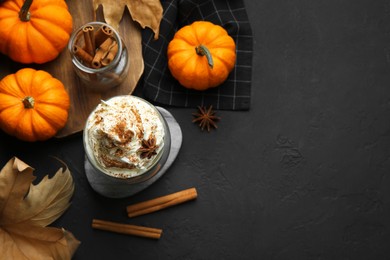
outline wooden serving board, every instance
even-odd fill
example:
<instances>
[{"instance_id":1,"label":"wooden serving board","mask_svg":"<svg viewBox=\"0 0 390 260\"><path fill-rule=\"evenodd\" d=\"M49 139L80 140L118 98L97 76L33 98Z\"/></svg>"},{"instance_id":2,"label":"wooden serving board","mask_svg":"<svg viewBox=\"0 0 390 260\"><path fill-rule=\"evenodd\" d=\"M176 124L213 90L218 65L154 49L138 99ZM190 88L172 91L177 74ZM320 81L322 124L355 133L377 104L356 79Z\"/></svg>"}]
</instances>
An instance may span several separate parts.
<instances>
[{"instance_id":1,"label":"wooden serving board","mask_svg":"<svg viewBox=\"0 0 390 260\"><path fill-rule=\"evenodd\" d=\"M70 96L71 104L68 121L64 128L57 133L56 137L61 138L77 133L83 130L87 118L90 113L102 99L106 99L116 95L131 94L134 90L144 70L144 65L142 55L141 28L137 23L132 20L128 11L125 11L119 28L119 32L128 50L130 63L128 75L123 83L109 91L104 93L97 93L84 88L82 84L73 70L69 52L66 47L59 56L55 60L41 65L33 64L19 64L11 61L4 56L0 56L0 76L1 78L10 73L14 73L19 69L25 67L31 67L44 70L63 82ZM92 0L72 0L66 1L73 19L73 31L85 24L94 20L94 16L99 21L104 21L101 14L101 6L95 16L92 4Z\"/></svg>"}]
</instances>

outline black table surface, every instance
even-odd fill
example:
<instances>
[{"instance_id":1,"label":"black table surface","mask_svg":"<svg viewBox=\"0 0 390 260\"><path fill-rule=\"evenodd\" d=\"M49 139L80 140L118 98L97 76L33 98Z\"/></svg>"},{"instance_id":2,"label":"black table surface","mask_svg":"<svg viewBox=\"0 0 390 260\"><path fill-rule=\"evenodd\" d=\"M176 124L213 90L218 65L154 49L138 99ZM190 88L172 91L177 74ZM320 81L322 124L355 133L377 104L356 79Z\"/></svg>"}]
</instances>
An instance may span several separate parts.
<instances>
[{"instance_id":1,"label":"black table surface","mask_svg":"<svg viewBox=\"0 0 390 260\"><path fill-rule=\"evenodd\" d=\"M331 0L327 1L295 0L285 1L276 0L245 1L247 9L254 35L253 77L251 109L247 111L216 111L222 118L216 131L203 132L191 122L194 109L168 108L183 129L183 143L177 159L167 173L149 188L131 197L123 199L107 199L95 193L88 184L83 168L84 152L81 135L38 143L25 143L0 132L0 164L4 165L12 156L16 156L35 168L35 173L40 176L55 172L57 166L51 156L58 157L67 163L73 175L76 187L71 207L52 225L70 230L81 243L73 259L390 259L390 2L383 0ZM199 194L196 200L151 214L129 219L124 211L127 205L195 186ZM164 229L159 241L91 229L92 218L97 218Z\"/></svg>"}]
</instances>

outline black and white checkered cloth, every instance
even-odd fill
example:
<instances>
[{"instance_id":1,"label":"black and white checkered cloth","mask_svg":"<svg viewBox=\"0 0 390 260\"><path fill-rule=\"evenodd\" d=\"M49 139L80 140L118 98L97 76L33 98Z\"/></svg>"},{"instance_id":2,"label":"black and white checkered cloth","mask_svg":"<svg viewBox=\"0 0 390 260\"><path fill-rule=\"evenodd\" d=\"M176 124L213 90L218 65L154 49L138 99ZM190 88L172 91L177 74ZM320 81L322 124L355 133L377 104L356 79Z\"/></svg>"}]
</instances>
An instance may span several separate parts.
<instances>
[{"instance_id":1,"label":"black and white checkered cloth","mask_svg":"<svg viewBox=\"0 0 390 260\"><path fill-rule=\"evenodd\" d=\"M249 110L251 98L252 64L253 40L251 27L249 22L243 0L161 0L164 9L163 18L160 24L160 32L158 41L153 39L153 34L151 30L143 30L143 54L145 65L142 84L142 93L145 98L158 104L180 107L187 107L206 106L213 105L214 109L235 110ZM199 20L205 20L220 25L226 29L228 33L235 40L236 46L237 56L235 68L229 75L228 79L221 86L203 91L189 90L180 85L171 75L167 65L167 47L177 30L186 25Z\"/></svg>"}]
</instances>

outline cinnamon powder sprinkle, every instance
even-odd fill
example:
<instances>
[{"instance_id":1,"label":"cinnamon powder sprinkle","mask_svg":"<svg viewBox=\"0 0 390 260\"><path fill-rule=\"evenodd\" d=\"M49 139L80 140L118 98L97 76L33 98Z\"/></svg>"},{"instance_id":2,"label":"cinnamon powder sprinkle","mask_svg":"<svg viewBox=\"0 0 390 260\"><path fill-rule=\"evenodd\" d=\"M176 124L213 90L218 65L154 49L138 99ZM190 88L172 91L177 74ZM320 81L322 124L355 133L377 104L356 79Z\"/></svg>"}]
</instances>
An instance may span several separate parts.
<instances>
[{"instance_id":1,"label":"cinnamon powder sprinkle","mask_svg":"<svg viewBox=\"0 0 390 260\"><path fill-rule=\"evenodd\" d=\"M113 167L125 169L133 169L136 167L133 165L131 165L124 162L121 162L117 160L113 159L108 156L104 154L101 154L101 159L105 166L108 167Z\"/></svg>"},{"instance_id":2,"label":"cinnamon powder sprinkle","mask_svg":"<svg viewBox=\"0 0 390 260\"><path fill-rule=\"evenodd\" d=\"M131 130L127 129L126 128L126 122L122 121L115 126L114 131L117 135L119 138L121 143L129 142L134 135L134 134Z\"/></svg>"}]
</instances>

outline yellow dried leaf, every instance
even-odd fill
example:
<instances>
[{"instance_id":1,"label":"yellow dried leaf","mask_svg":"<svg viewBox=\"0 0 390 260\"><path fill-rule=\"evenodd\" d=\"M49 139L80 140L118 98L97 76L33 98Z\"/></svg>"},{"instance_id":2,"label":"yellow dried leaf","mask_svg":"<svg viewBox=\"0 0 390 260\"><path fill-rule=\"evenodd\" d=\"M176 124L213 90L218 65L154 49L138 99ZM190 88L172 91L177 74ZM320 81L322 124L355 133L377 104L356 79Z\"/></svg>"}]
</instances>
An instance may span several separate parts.
<instances>
[{"instance_id":1,"label":"yellow dried leaf","mask_svg":"<svg viewBox=\"0 0 390 260\"><path fill-rule=\"evenodd\" d=\"M126 5L131 15L132 19L140 24L142 28L148 27L153 30L154 34L154 39L158 39L160 23L162 18L163 13L163 9L160 0L119 0L115 1L109 0L93 0L93 7L96 13L96 11L101 4L103 7L103 12L105 21L116 29L118 30L120 21L121 21L124 11Z\"/></svg>"},{"instance_id":2,"label":"yellow dried leaf","mask_svg":"<svg viewBox=\"0 0 390 260\"><path fill-rule=\"evenodd\" d=\"M0 173L0 242L0 259L70 259L76 250L80 243L71 233L66 230L47 226L63 214L70 204L70 200L74 191L74 186L72 176L67 168L64 172L60 169L50 180L47 176L39 183L33 186L32 182L35 178L32 168L14 156L4 167Z\"/></svg>"}]
</instances>

